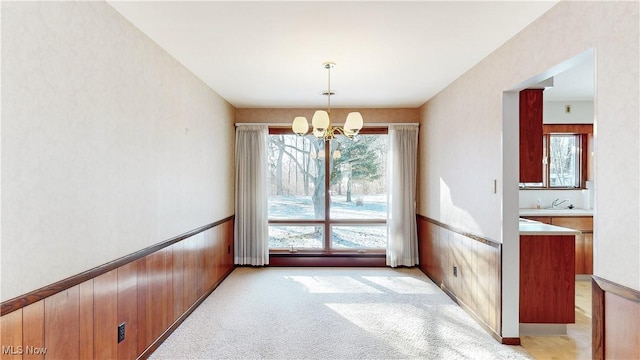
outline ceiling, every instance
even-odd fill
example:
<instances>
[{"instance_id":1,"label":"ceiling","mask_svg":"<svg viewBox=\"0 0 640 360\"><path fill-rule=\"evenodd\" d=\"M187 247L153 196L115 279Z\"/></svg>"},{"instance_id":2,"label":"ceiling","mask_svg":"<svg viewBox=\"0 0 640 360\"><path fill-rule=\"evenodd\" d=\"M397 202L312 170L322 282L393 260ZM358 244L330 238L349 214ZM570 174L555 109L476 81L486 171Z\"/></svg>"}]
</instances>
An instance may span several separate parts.
<instances>
[{"instance_id":1,"label":"ceiling","mask_svg":"<svg viewBox=\"0 0 640 360\"><path fill-rule=\"evenodd\" d=\"M299 2L263 1L203 1L195 2L139 1L131 2L109 1L115 9L209 86L237 108L317 107L326 105L326 98L320 94L327 89L327 72L323 66L324 62L331 61L337 64L331 72L332 107L419 107L552 7L557 1L411 1L405 2L387 1L321 1Z\"/></svg>"}]
</instances>

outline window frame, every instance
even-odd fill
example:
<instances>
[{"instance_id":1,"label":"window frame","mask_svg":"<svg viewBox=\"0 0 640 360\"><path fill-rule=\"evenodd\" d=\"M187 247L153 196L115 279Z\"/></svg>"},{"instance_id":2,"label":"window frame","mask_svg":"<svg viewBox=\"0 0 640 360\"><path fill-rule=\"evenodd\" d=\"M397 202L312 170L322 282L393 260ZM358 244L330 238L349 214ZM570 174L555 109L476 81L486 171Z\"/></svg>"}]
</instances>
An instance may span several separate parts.
<instances>
[{"instance_id":1,"label":"window frame","mask_svg":"<svg viewBox=\"0 0 640 360\"><path fill-rule=\"evenodd\" d=\"M382 249L374 248L356 248L348 249L332 248L332 225L354 225L359 226L366 225L387 226L387 219L331 219L330 212L330 207L331 197L327 195L331 193L331 177L326 175L324 180L325 194L324 200L325 204L325 215L324 219L268 219L268 225L285 226L283 225L318 226L323 226L323 249L306 249L302 248L290 249L283 248L279 249L269 248L269 254L307 254L338 255L353 254L358 255L373 254L382 255L386 253L386 248ZM388 127L384 126L374 126L370 127L365 127L360 130L359 134L364 135L388 135ZM268 131L268 135L294 135L289 127L273 126L269 126ZM331 158L329 140L325 140L325 158ZM325 174L330 174L331 165L329 161L324 161Z\"/></svg>"},{"instance_id":2,"label":"window frame","mask_svg":"<svg viewBox=\"0 0 640 360\"><path fill-rule=\"evenodd\" d=\"M543 180L542 185L528 185L529 183L521 183L521 189L526 190L575 190L586 189L586 183L588 176L588 157L589 137L593 132L593 124L543 124ZM550 161L549 156L551 143L550 139L552 135L571 135L576 137L576 171L578 178L579 186L551 186L550 175Z\"/></svg>"}]
</instances>

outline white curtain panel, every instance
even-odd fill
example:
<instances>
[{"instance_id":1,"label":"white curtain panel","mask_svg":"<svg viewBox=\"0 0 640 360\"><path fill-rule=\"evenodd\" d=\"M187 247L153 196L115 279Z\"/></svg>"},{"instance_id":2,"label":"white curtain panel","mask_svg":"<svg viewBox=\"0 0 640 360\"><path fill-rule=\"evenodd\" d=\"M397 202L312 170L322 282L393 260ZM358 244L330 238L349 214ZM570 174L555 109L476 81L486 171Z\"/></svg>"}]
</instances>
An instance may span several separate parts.
<instances>
[{"instance_id":1,"label":"white curtain panel","mask_svg":"<svg viewBox=\"0 0 640 360\"><path fill-rule=\"evenodd\" d=\"M418 125L390 125L389 129L388 180L389 189L388 212L388 242L386 254L386 264L391 267L404 266L410 267L419 264L417 232L415 207L417 160Z\"/></svg>"},{"instance_id":2,"label":"white curtain panel","mask_svg":"<svg viewBox=\"0 0 640 360\"><path fill-rule=\"evenodd\" d=\"M243 126L239 125L236 130L236 165L235 208L234 260L235 264L260 266L269 264L268 231L268 155L268 127L260 125Z\"/></svg>"}]
</instances>

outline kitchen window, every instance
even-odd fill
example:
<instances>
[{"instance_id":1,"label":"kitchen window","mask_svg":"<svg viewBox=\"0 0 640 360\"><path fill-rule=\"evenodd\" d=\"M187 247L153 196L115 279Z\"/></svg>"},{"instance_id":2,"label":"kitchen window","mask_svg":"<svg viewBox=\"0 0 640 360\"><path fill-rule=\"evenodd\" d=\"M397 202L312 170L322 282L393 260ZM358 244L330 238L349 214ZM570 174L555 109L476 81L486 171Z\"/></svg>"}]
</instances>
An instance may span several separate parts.
<instances>
[{"instance_id":1,"label":"kitchen window","mask_svg":"<svg viewBox=\"0 0 640 360\"><path fill-rule=\"evenodd\" d=\"M580 159L579 155L580 143L580 136L569 134L550 134L546 135L548 144L547 152L548 150L547 163L549 176L548 181L549 187L579 188L581 182L580 175Z\"/></svg>"},{"instance_id":2,"label":"kitchen window","mask_svg":"<svg viewBox=\"0 0 640 360\"><path fill-rule=\"evenodd\" d=\"M587 134L569 133L548 133L543 135L543 183L520 183L521 188L573 189L580 188L584 188L586 177L586 168L587 164L586 160L586 150L588 141Z\"/></svg>"}]
</instances>

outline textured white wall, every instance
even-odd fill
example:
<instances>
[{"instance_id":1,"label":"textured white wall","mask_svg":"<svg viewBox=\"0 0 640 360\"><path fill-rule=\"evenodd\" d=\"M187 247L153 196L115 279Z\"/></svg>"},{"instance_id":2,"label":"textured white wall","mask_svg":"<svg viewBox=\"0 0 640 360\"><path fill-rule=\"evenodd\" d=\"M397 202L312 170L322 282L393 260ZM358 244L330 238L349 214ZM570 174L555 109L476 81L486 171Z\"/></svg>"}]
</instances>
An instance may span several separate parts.
<instances>
[{"instance_id":1,"label":"textured white wall","mask_svg":"<svg viewBox=\"0 0 640 360\"><path fill-rule=\"evenodd\" d=\"M98 2L2 2L2 256L2 300L6 300L126 255L166 239L233 214L234 109L225 101L106 4Z\"/></svg>"},{"instance_id":2,"label":"textured white wall","mask_svg":"<svg viewBox=\"0 0 640 360\"><path fill-rule=\"evenodd\" d=\"M595 274L634 289L640 289L640 166L639 53L639 2L561 2L423 106L423 121L420 131L420 194L417 213L501 242L506 255L503 271L503 336L517 336L517 276L509 275L517 271L518 262L510 257L517 254L518 234L502 233L502 228L512 228L511 222L517 222L517 214L503 213L503 208L511 212L518 210L517 176L507 178L508 183L503 183L502 161L511 161L518 127L503 126L503 90L516 90L519 84L532 84L565 70L555 66L594 47L596 62L595 136L596 140L595 179L596 192L595 225ZM491 191L493 178L498 180L499 190L496 196ZM517 173L517 164L505 170L505 174Z\"/></svg>"},{"instance_id":3,"label":"textured white wall","mask_svg":"<svg viewBox=\"0 0 640 360\"><path fill-rule=\"evenodd\" d=\"M543 105L543 123L548 124L593 124L594 120L594 108L593 101L545 101ZM565 108L568 104L571 108L570 113L567 113Z\"/></svg>"}]
</instances>

